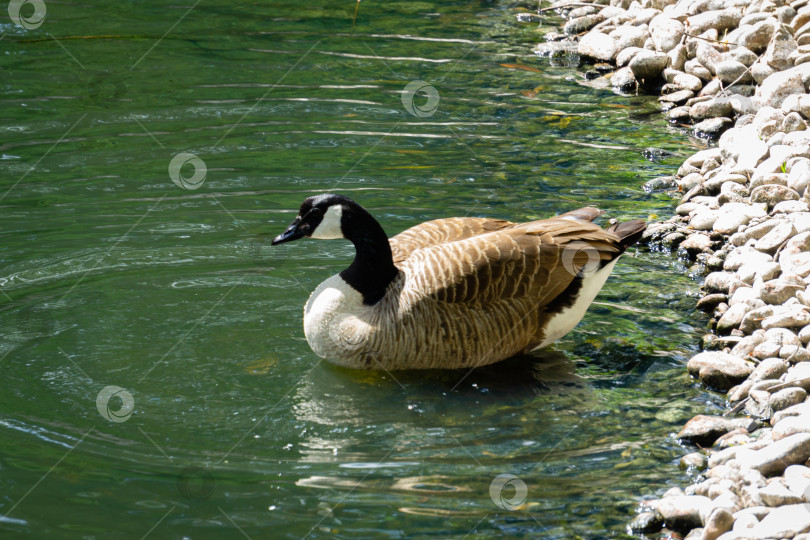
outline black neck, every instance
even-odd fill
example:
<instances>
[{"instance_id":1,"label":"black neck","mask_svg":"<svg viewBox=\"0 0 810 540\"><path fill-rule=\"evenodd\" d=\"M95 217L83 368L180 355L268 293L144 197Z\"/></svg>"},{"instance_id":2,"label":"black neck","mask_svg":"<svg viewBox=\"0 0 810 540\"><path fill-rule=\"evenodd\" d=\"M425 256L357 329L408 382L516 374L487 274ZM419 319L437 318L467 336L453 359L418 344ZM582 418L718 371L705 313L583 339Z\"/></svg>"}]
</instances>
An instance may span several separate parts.
<instances>
[{"instance_id":1,"label":"black neck","mask_svg":"<svg viewBox=\"0 0 810 540\"><path fill-rule=\"evenodd\" d=\"M394 264L391 249L387 236L377 221L361 207L352 211L350 215L344 214L342 226L345 237L355 245L356 255L352 264L345 270L340 273L341 277L351 286L363 295L364 304L369 305L375 304L384 296L387 286L398 276L398 270Z\"/></svg>"}]
</instances>

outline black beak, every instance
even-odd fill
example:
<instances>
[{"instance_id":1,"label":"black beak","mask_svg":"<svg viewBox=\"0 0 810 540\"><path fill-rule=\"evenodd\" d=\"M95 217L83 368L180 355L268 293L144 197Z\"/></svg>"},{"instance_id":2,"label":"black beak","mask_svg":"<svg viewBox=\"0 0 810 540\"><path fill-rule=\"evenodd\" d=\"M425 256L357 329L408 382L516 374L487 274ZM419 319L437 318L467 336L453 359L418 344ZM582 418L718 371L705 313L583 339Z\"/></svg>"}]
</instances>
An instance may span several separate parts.
<instances>
[{"instance_id":1,"label":"black beak","mask_svg":"<svg viewBox=\"0 0 810 540\"><path fill-rule=\"evenodd\" d=\"M295 240L303 237L306 235L304 230L300 226L301 222L301 218L297 217L287 228L283 233L275 237L271 243L271 245L275 245Z\"/></svg>"}]
</instances>

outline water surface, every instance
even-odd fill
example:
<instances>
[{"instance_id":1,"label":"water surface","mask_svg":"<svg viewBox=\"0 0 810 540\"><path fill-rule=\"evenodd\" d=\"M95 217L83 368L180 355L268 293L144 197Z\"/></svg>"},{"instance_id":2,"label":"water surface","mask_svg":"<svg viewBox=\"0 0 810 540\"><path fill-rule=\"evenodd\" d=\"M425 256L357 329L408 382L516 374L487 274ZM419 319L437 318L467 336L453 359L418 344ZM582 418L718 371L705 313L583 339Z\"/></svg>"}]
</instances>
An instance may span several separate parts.
<instances>
[{"instance_id":1,"label":"water surface","mask_svg":"<svg viewBox=\"0 0 810 540\"><path fill-rule=\"evenodd\" d=\"M643 182L671 171L690 149L682 136L666 127L652 98L619 96L585 83L576 69L533 57L530 46L543 38L538 25L516 26L517 2L362 2L353 27L354 2L261 3L49 2L42 26L26 30L5 19L1 24L0 258L0 532L18 538L186 537L361 538L621 537L638 500L685 480L675 465L683 452L670 435L711 399L688 381L683 368L706 321L693 312L695 284L669 255L631 249L580 326L553 348L472 372L375 373L346 371L320 362L302 338L302 305L319 282L346 266L353 255L349 243L302 241L271 249L268 241L288 224L305 196L330 190L352 196L374 213L390 235L429 219L458 215L535 219L591 204L607 209L609 219L647 218L671 212L671 195L644 193ZM491 482L506 473L526 485L525 501L513 508L514 486L491 499ZM415 80L436 89L433 102L422 92L411 110L402 93ZM197 156L174 173L182 187L170 179L170 162L181 152ZM673 155L651 162L643 151L653 146Z\"/></svg>"}]
</instances>

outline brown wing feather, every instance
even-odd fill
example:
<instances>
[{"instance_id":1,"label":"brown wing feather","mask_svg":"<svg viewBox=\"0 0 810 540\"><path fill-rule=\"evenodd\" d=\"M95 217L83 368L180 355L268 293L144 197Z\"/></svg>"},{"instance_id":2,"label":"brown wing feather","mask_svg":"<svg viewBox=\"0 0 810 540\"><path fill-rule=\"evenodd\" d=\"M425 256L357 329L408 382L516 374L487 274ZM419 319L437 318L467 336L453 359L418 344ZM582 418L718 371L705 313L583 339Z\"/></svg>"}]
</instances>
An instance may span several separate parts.
<instances>
[{"instance_id":1,"label":"brown wing feather","mask_svg":"<svg viewBox=\"0 0 810 540\"><path fill-rule=\"evenodd\" d=\"M515 298L535 298L540 305L558 296L588 263L611 260L623 251L618 235L585 221L553 218L507 227L496 231L415 249L401 266L413 281L413 285L425 295L439 301L453 303L486 303Z\"/></svg>"},{"instance_id":2,"label":"brown wing feather","mask_svg":"<svg viewBox=\"0 0 810 540\"><path fill-rule=\"evenodd\" d=\"M504 220L497 219L457 217L433 220L425 222L406 230L390 239L394 262L398 265L405 260L416 250L465 239L486 233L501 230L515 225L514 223Z\"/></svg>"}]
</instances>

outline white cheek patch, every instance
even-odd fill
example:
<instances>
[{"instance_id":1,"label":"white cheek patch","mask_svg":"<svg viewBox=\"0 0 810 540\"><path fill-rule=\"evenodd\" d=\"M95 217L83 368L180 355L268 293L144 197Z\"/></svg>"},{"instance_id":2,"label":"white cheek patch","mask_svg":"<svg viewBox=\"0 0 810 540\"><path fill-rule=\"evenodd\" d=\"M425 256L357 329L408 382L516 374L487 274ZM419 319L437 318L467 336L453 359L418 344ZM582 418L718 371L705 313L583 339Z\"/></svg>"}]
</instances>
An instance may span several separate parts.
<instances>
[{"instance_id":1,"label":"white cheek patch","mask_svg":"<svg viewBox=\"0 0 810 540\"><path fill-rule=\"evenodd\" d=\"M322 221L312 233L310 238L325 239L336 239L344 237L341 226L342 210L342 205L329 206L323 217Z\"/></svg>"}]
</instances>

